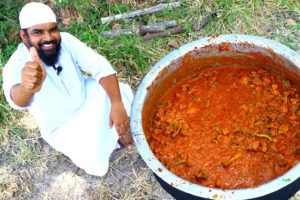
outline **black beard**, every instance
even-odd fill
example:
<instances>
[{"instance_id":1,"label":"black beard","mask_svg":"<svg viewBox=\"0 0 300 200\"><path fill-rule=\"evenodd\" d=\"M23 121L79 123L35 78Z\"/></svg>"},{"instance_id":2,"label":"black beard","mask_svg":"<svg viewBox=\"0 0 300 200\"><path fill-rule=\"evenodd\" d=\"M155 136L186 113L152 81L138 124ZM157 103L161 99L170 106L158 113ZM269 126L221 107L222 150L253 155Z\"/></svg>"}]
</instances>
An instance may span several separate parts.
<instances>
[{"instance_id":1,"label":"black beard","mask_svg":"<svg viewBox=\"0 0 300 200\"><path fill-rule=\"evenodd\" d=\"M56 63L57 65L60 56L61 48L61 40L60 38L58 42L53 40L53 41L46 42L40 43L38 44L39 48L37 48L37 51L40 58L46 65L51 66L55 66ZM41 48L43 44L50 44L52 43L56 45L54 52L49 54L45 53Z\"/></svg>"}]
</instances>

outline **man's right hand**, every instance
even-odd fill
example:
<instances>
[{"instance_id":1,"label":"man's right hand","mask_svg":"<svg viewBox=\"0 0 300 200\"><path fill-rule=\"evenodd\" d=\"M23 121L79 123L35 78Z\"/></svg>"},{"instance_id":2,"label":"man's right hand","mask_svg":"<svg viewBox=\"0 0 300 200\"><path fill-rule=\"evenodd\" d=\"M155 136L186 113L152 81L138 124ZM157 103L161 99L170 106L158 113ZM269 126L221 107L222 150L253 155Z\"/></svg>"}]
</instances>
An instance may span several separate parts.
<instances>
[{"instance_id":1,"label":"man's right hand","mask_svg":"<svg viewBox=\"0 0 300 200\"><path fill-rule=\"evenodd\" d=\"M28 92L34 93L40 91L41 88L44 81L46 77L46 72L45 67L42 63L36 50L35 47L31 47L30 49L30 53L33 61L25 63L24 67L22 70L22 76L20 85Z\"/></svg>"}]
</instances>

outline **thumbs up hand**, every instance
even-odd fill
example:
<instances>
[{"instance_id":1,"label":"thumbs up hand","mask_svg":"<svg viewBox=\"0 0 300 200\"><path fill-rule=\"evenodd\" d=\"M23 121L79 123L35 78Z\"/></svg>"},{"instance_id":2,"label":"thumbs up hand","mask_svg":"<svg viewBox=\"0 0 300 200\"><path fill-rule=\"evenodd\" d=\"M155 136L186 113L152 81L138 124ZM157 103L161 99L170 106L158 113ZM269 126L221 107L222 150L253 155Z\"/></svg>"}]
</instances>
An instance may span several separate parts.
<instances>
[{"instance_id":1,"label":"thumbs up hand","mask_svg":"<svg viewBox=\"0 0 300 200\"><path fill-rule=\"evenodd\" d=\"M46 77L46 72L45 67L42 63L36 50L35 47L31 47L30 49L30 53L33 61L25 63L25 64L22 70L21 86L23 86L23 87L26 91L34 93L40 91L41 88L44 81Z\"/></svg>"}]
</instances>

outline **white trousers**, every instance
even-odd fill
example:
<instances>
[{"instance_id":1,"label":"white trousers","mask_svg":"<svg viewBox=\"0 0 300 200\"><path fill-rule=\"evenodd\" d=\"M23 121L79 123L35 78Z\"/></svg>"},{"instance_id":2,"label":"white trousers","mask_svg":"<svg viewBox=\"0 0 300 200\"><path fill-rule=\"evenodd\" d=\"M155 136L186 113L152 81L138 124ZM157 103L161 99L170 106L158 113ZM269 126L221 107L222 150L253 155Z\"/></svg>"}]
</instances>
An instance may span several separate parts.
<instances>
[{"instance_id":1,"label":"white trousers","mask_svg":"<svg viewBox=\"0 0 300 200\"><path fill-rule=\"evenodd\" d=\"M115 127L109 129L109 119L111 103L107 94L100 84L93 79L86 79L86 101L84 106L77 112L75 117L59 128L49 137L44 139L54 148L67 156L79 167L85 170L89 174L99 176L103 176L107 172L109 164L109 158L114 149L118 146L118 136ZM128 115L129 117L133 96L131 88L127 84L120 83L121 97Z\"/></svg>"}]
</instances>

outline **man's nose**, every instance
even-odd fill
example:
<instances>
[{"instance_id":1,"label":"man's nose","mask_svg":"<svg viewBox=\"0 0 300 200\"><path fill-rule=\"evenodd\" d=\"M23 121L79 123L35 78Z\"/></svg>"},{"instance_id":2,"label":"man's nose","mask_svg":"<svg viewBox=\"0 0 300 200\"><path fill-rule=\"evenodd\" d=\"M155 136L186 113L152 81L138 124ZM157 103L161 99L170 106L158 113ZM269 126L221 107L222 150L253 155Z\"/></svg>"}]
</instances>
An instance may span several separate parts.
<instances>
[{"instance_id":1,"label":"man's nose","mask_svg":"<svg viewBox=\"0 0 300 200\"><path fill-rule=\"evenodd\" d=\"M44 39L46 41L51 41L53 38L52 34L49 32L45 32L43 40Z\"/></svg>"}]
</instances>

